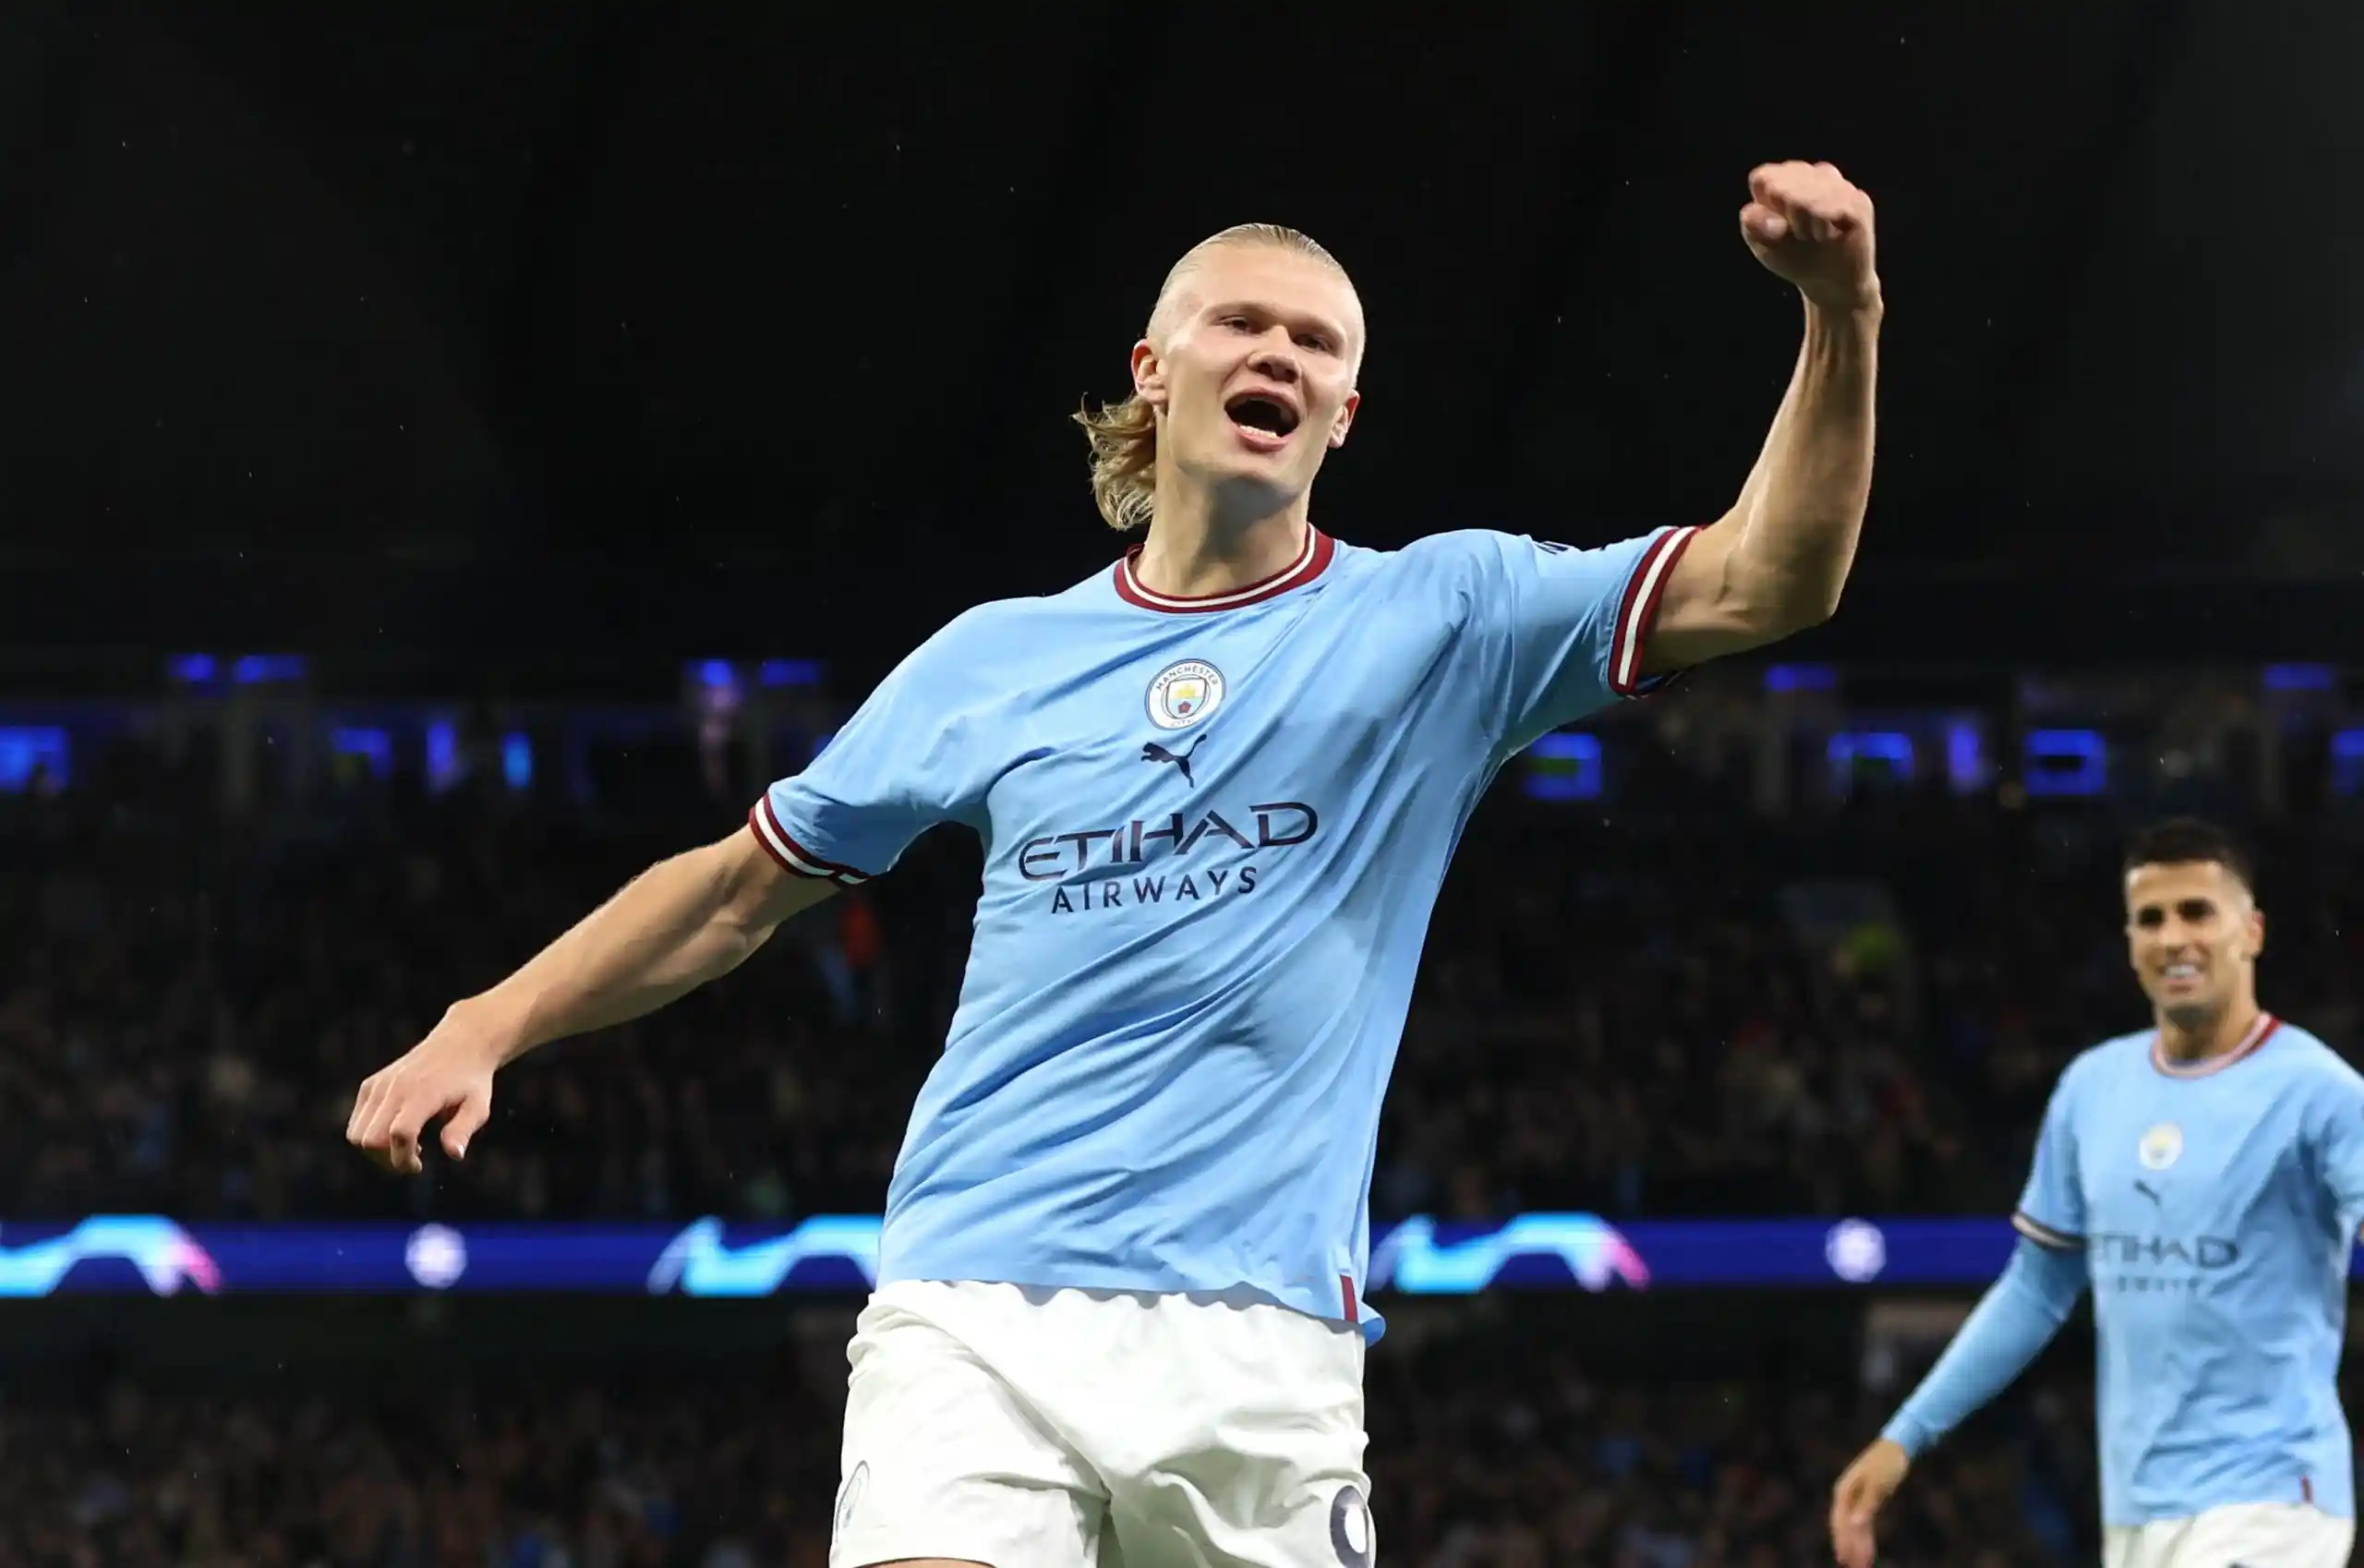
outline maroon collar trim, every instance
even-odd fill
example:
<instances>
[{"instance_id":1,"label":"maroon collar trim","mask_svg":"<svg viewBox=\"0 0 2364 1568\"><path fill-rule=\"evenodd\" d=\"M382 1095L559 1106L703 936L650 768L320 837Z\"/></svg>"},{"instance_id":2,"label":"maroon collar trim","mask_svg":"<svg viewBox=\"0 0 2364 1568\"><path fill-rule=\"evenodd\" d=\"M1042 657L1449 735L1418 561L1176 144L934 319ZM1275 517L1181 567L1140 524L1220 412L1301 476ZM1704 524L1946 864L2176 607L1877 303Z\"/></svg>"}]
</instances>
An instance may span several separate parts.
<instances>
[{"instance_id":1,"label":"maroon collar trim","mask_svg":"<svg viewBox=\"0 0 2364 1568\"><path fill-rule=\"evenodd\" d=\"M1317 579L1327 568L1335 555L1335 540L1309 524L1306 541L1296 560L1281 572L1247 586L1216 595L1182 597L1160 593L1141 585L1133 568L1140 548L1137 546L1115 564L1113 580L1116 593L1129 605L1165 613L1192 614L1231 609L1262 602Z\"/></svg>"},{"instance_id":2,"label":"maroon collar trim","mask_svg":"<svg viewBox=\"0 0 2364 1568\"><path fill-rule=\"evenodd\" d=\"M2228 1051L2189 1064L2170 1060L2164 1052L2162 1043L2154 1032L2151 1055L2153 1067L2163 1075L2179 1079L2201 1078L2222 1071L2256 1054L2279 1028L2279 1020L2269 1013L2261 1011L2241 1041Z\"/></svg>"}]
</instances>

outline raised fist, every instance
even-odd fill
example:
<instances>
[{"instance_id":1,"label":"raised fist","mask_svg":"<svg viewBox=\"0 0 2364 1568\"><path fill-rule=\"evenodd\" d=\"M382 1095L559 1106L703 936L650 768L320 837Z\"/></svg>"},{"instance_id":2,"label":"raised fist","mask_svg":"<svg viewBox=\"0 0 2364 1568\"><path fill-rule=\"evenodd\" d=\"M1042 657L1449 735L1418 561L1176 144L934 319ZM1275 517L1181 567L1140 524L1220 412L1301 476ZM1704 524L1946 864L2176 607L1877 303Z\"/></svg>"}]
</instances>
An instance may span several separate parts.
<instances>
[{"instance_id":1,"label":"raised fist","mask_svg":"<svg viewBox=\"0 0 2364 1568\"><path fill-rule=\"evenodd\" d=\"M1835 308L1863 308L1879 304L1880 287L1876 266L1873 203L1832 164L1786 162L1761 165L1749 175L1750 199L1740 212L1742 233L1752 252L1767 270L1796 286L1811 303Z\"/></svg>"}]
</instances>

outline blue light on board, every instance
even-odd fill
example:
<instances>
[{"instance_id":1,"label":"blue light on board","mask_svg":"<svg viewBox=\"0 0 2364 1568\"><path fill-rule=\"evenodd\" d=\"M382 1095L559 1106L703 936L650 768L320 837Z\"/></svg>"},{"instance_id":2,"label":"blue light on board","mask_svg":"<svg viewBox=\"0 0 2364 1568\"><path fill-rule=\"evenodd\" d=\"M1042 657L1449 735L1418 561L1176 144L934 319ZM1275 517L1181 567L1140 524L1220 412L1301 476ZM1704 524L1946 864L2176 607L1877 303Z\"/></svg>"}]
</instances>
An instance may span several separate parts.
<instances>
[{"instance_id":1,"label":"blue light on board","mask_svg":"<svg viewBox=\"0 0 2364 1568\"><path fill-rule=\"evenodd\" d=\"M504 781L512 790L522 792L531 790L535 770L534 752L530 737L525 733L513 731L504 735L501 744L501 758Z\"/></svg>"},{"instance_id":2,"label":"blue light on board","mask_svg":"<svg viewBox=\"0 0 2364 1568\"><path fill-rule=\"evenodd\" d=\"M1769 692L1824 691L1835 689L1837 682L1836 669L1828 665L1787 663L1767 666L1764 677L1765 689Z\"/></svg>"},{"instance_id":3,"label":"blue light on board","mask_svg":"<svg viewBox=\"0 0 2364 1568\"><path fill-rule=\"evenodd\" d=\"M1603 790L1601 747L1596 735L1575 732L1556 732L1540 737L1528 750L1528 762L1522 782L1523 790L1532 799L1559 802L1598 800Z\"/></svg>"},{"instance_id":4,"label":"blue light on board","mask_svg":"<svg viewBox=\"0 0 2364 1568\"><path fill-rule=\"evenodd\" d=\"M54 727L0 727L0 791L21 792L30 787L37 774L44 774L53 786L63 787L70 781L70 740L66 730Z\"/></svg>"},{"instance_id":5,"label":"blue light on board","mask_svg":"<svg viewBox=\"0 0 2364 1568\"><path fill-rule=\"evenodd\" d=\"M2332 785L2335 793L2344 797L2364 795L2364 729L2350 729L2335 732L2331 738Z\"/></svg>"},{"instance_id":6,"label":"blue light on board","mask_svg":"<svg viewBox=\"0 0 2364 1568\"><path fill-rule=\"evenodd\" d=\"M819 660L774 658L763 661L758 669L758 684L766 688L817 686L821 681L822 668Z\"/></svg>"},{"instance_id":7,"label":"blue light on board","mask_svg":"<svg viewBox=\"0 0 2364 1568\"><path fill-rule=\"evenodd\" d=\"M1912 771L1914 750L1911 736L1894 731L1843 731L1833 734L1827 743L1827 757L1835 771L1849 778L1864 763L1881 764L1894 779L1909 778Z\"/></svg>"},{"instance_id":8,"label":"blue light on board","mask_svg":"<svg viewBox=\"0 0 2364 1568\"><path fill-rule=\"evenodd\" d=\"M1947 726L1947 767L1949 783L1956 791L1965 793L1975 791L1986 782L1987 771L1984 738L1977 724L1968 719L1957 719Z\"/></svg>"},{"instance_id":9,"label":"blue light on board","mask_svg":"<svg viewBox=\"0 0 2364 1568\"><path fill-rule=\"evenodd\" d=\"M430 792L440 793L450 789L461 777L463 766L456 727L449 720L435 720L427 725L424 736L427 778Z\"/></svg>"},{"instance_id":10,"label":"blue light on board","mask_svg":"<svg viewBox=\"0 0 2364 1568\"><path fill-rule=\"evenodd\" d=\"M302 656L253 654L240 657L232 667L232 679L235 683L249 685L296 682L304 680L309 664Z\"/></svg>"},{"instance_id":11,"label":"blue light on board","mask_svg":"<svg viewBox=\"0 0 2364 1568\"><path fill-rule=\"evenodd\" d=\"M2261 682L2265 690L2276 692L2328 692L2334 686L2334 670L2327 664L2283 663L2267 666L2262 672Z\"/></svg>"},{"instance_id":12,"label":"blue light on board","mask_svg":"<svg viewBox=\"0 0 2364 1568\"><path fill-rule=\"evenodd\" d=\"M393 747L391 733L381 729L353 727L339 727L332 730L330 740L332 752L338 756L357 758L366 763L373 778L384 779L392 774L393 763Z\"/></svg>"},{"instance_id":13,"label":"blue light on board","mask_svg":"<svg viewBox=\"0 0 2364 1568\"><path fill-rule=\"evenodd\" d=\"M2031 730L2024 739L2022 785L2029 796L2091 797L2103 793L2107 784L2107 746L2100 732L2081 728Z\"/></svg>"}]
</instances>

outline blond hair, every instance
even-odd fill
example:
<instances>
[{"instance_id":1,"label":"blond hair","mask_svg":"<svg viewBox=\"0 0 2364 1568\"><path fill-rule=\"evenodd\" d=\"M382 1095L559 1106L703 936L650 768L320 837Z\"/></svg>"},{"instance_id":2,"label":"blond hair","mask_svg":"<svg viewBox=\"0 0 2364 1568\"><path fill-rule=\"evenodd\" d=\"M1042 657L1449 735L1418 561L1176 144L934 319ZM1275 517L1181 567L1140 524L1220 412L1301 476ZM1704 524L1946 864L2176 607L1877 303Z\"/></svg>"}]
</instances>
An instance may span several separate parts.
<instances>
[{"instance_id":1,"label":"blond hair","mask_svg":"<svg viewBox=\"0 0 2364 1568\"><path fill-rule=\"evenodd\" d=\"M1091 483L1097 510L1111 527L1122 532L1151 524L1154 511L1157 417L1154 409L1135 393L1094 410L1088 403L1071 417L1084 429L1091 450ZM1145 335L1161 344L1171 325L1166 316L1177 286L1206 252L1220 247L1267 246L1285 249L1319 261L1345 276L1345 270L1326 248L1303 232L1277 224L1249 223L1230 227L1193 247L1170 271L1155 302Z\"/></svg>"}]
</instances>

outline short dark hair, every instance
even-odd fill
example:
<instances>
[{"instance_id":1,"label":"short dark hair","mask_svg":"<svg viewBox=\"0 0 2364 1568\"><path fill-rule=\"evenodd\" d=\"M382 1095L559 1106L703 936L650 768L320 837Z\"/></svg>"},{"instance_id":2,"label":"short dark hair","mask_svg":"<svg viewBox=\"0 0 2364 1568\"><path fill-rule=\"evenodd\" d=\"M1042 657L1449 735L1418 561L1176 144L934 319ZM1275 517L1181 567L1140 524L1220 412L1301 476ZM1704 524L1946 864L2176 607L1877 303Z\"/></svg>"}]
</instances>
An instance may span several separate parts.
<instances>
[{"instance_id":1,"label":"short dark hair","mask_svg":"<svg viewBox=\"0 0 2364 1568\"><path fill-rule=\"evenodd\" d=\"M2128 843L2122 870L2129 873L2141 866L2217 862L2247 887L2255 890L2254 868L2249 855L2229 832L2202 819L2186 816L2165 820L2138 830Z\"/></svg>"}]
</instances>

